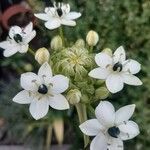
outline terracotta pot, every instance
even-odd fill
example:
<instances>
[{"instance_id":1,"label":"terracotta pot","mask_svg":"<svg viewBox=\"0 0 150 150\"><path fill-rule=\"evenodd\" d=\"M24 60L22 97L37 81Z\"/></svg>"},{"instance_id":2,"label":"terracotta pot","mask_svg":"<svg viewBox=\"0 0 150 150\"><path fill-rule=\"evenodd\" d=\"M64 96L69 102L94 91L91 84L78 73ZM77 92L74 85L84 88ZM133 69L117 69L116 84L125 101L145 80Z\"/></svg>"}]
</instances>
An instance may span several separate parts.
<instances>
[{"instance_id":1,"label":"terracotta pot","mask_svg":"<svg viewBox=\"0 0 150 150\"><path fill-rule=\"evenodd\" d=\"M34 25L35 23L35 18L32 12L32 10L26 8L20 5L14 5L5 10L3 14L2 14L0 18L1 18L0 20L2 24L5 29L9 30L10 26L12 25L18 25L23 26L27 25L30 21L32 21ZM26 17L28 13L29 16L29 14L31 15L30 18L31 16L30 20L29 19L27 23L26 20L28 19L24 19L23 21L23 16L24 18L26 14ZM19 16L16 16L18 15L22 16L22 20L20 20L20 25L19 23L17 24L17 21L14 19L20 19ZM11 22L13 21L14 23L10 25L10 20Z\"/></svg>"}]
</instances>

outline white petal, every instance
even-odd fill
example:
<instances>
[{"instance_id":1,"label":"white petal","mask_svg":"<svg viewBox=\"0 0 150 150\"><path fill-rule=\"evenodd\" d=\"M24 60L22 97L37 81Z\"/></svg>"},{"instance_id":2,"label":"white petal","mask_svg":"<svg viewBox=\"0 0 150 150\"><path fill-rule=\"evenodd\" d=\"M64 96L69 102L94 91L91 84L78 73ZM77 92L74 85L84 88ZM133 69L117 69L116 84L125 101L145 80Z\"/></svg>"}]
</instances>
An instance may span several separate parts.
<instances>
[{"instance_id":1,"label":"white petal","mask_svg":"<svg viewBox=\"0 0 150 150\"><path fill-rule=\"evenodd\" d=\"M29 72L22 74L21 77L21 87L28 91L37 91L38 89L38 85L40 85L40 81L38 77L35 73Z\"/></svg>"},{"instance_id":2,"label":"white petal","mask_svg":"<svg viewBox=\"0 0 150 150\"><path fill-rule=\"evenodd\" d=\"M91 71L90 71L88 75L91 77L98 79L106 79L110 73L111 72L107 69L103 68L98 67L100 68L96 68Z\"/></svg>"},{"instance_id":3,"label":"white petal","mask_svg":"<svg viewBox=\"0 0 150 150\"><path fill-rule=\"evenodd\" d=\"M119 125L120 124L121 124L125 121L129 120L133 114L135 110L135 106L136 108L135 104L131 104L133 105L128 105L120 108L120 109L116 111L115 124Z\"/></svg>"},{"instance_id":4,"label":"white petal","mask_svg":"<svg viewBox=\"0 0 150 150\"><path fill-rule=\"evenodd\" d=\"M40 68L38 72L38 76L45 81L45 84L50 82L50 80L52 76L52 71L50 66L46 61Z\"/></svg>"},{"instance_id":5,"label":"white petal","mask_svg":"<svg viewBox=\"0 0 150 150\"><path fill-rule=\"evenodd\" d=\"M123 142L123 141L118 138L111 138L108 140L108 144L107 149L110 150L123 150L124 149Z\"/></svg>"},{"instance_id":6,"label":"white petal","mask_svg":"<svg viewBox=\"0 0 150 150\"><path fill-rule=\"evenodd\" d=\"M13 39L15 34L22 34L22 29L18 26L12 26L9 31L9 36L12 40Z\"/></svg>"},{"instance_id":7,"label":"white petal","mask_svg":"<svg viewBox=\"0 0 150 150\"><path fill-rule=\"evenodd\" d=\"M127 140L131 139L135 137L140 133L138 125L134 122L132 121L129 121L125 122L125 123L118 126L121 132L120 137L122 140Z\"/></svg>"},{"instance_id":8,"label":"white petal","mask_svg":"<svg viewBox=\"0 0 150 150\"><path fill-rule=\"evenodd\" d=\"M19 52L22 53L26 53L28 50L29 45L27 44L23 44L25 45L20 45L20 49Z\"/></svg>"},{"instance_id":9,"label":"white petal","mask_svg":"<svg viewBox=\"0 0 150 150\"><path fill-rule=\"evenodd\" d=\"M32 32L25 37L24 41L27 45L36 35L36 31L34 29Z\"/></svg>"},{"instance_id":10,"label":"white petal","mask_svg":"<svg viewBox=\"0 0 150 150\"><path fill-rule=\"evenodd\" d=\"M50 83L52 83L52 88L51 86L52 93L58 94L63 92L67 90L69 86L69 79L66 77L62 75L57 75L53 77L52 76Z\"/></svg>"},{"instance_id":11,"label":"white petal","mask_svg":"<svg viewBox=\"0 0 150 150\"><path fill-rule=\"evenodd\" d=\"M113 106L110 102L106 101L101 101L99 105L96 107L95 112L96 117L101 124L105 127L110 127L114 125L115 115L115 110Z\"/></svg>"},{"instance_id":12,"label":"white petal","mask_svg":"<svg viewBox=\"0 0 150 150\"><path fill-rule=\"evenodd\" d=\"M16 48L14 47L10 48L12 49L8 49L4 50L3 54L5 57L9 57L13 55L18 52L17 46Z\"/></svg>"},{"instance_id":13,"label":"white petal","mask_svg":"<svg viewBox=\"0 0 150 150\"><path fill-rule=\"evenodd\" d=\"M98 135L98 134L100 131L102 127L102 126L97 119L90 119L92 120L88 120L83 123L79 126L80 130L86 135L90 136L94 136Z\"/></svg>"},{"instance_id":14,"label":"white petal","mask_svg":"<svg viewBox=\"0 0 150 150\"><path fill-rule=\"evenodd\" d=\"M52 17L48 16L48 14L42 13L37 13L39 14L34 14L34 16L42 20L47 21Z\"/></svg>"},{"instance_id":15,"label":"white petal","mask_svg":"<svg viewBox=\"0 0 150 150\"><path fill-rule=\"evenodd\" d=\"M109 75L107 79L106 80L106 85L108 89L111 93L115 93L121 91L123 89L124 83L123 85L123 80L120 75L115 73L116 74L113 74Z\"/></svg>"},{"instance_id":16,"label":"white petal","mask_svg":"<svg viewBox=\"0 0 150 150\"><path fill-rule=\"evenodd\" d=\"M49 100L49 105L53 108L58 110L62 110L69 109L69 104L66 98L61 94L56 94L58 95L53 95L53 97L50 97Z\"/></svg>"},{"instance_id":17,"label":"white petal","mask_svg":"<svg viewBox=\"0 0 150 150\"><path fill-rule=\"evenodd\" d=\"M81 13L73 12L69 12L69 13L65 15L65 19L69 20L73 20L79 18L81 15Z\"/></svg>"},{"instance_id":18,"label":"white petal","mask_svg":"<svg viewBox=\"0 0 150 150\"><path fill-rule=\"evenodd\" d=\"M0 43L0 47L4 49L10 48L11 44L10 41L3 41L1 42Z\"/></svg>"},{"instance_id":19,"label":"white petal","mask_svg":"<svg viewBox=\"0 0 150 150\"><path fill-rule=\"evenodd\" d=\"M138 62L134 60L130 59L131 60L127 60L124 62L125 64L123 68L123 71L128 71L132 74L134 74L138 73L141 69L141 64Z\"/></svg>"},{"instance_id":20,"label":"white petal","mask_svg":"<svg viewBox=\"0 0 150 150\"><path fill-rule=\"evenodd\" d=\"M126 58L125 50L124 50L123 46L121 46L118 48L117 49L114 53L113 55L113 59L115 63L120 62L124 62Z\"/></svg>"},{"instance_id":21,"label":"white petal","mask_svg":"<svg viewBox=\"0 0 150 150\"><path fill-rule=\"evenodd\" d=\"M92 141L90 146L90 150L107 150L107 142L106 138L103 133L100 132Z\"/></svg>"},{"instance_id":22,"label":"white petal","mask_svg":"<svg viewBox=\"0 0 150 150\"><path fill-rule=\"evenodd\" d=\"M21 104L27 104L31 103L31 99L29 95L29 92L25 90L24 90L20 92L13 98L14 103L15 102Z\"/></svg>"},{"instance_id":23,"label":"white petal","mask_svg":"<svg viewBox=\"0 0 150 150\"><path fill-rule=\"evenodd\" d=\"M122 76L123 82L129 85L133 85L137 86L142 85L142 84L141 80L137 77L131 74L122 74Z\"/></svg>"},{"instance_id":24,"label":"white petal","mask_svg":"<svg viewBox=\"0 0 150 150\"><path fill-rule=\"evenodd\" d=\"M45 23L45 27L51 30L55 29L61 26L60 20L56 19L51 19L53 20L48 21Z\"/></svg>"},{"instance_id":25,"label":"white petal","mask_svg":"<svg viewBox=\"0 0 150 150\"><path fill-rule=\"evenodd\" d=\"M26 34L30 34L28 33L32 32L33 28L33 23L31 22L23 29L23 33L24 31Z\"/></svg>"},{"instance_id":26,"label":"white petal","mask_svg":"<svg viewBox=\"0 0 150 150\"><path fill-rule=\"evenodd\" d=\"M106 68L107 66L112 64L112 58L107 54L103 52L102 52L98 54L96 54L95 59L95 63L96 61L97 65L103 68Z\"/></svg>"},{"instance_id":27,"label":"white petal","mask_svg":"<svg viewBox=\"0 0 150 150\"><path fill-rule=\"evenodd\" d=\"M49 107L49 102L47 98L45 97L43 97L39 100L33 99L33 101L30 105L30 109L29 107L30 112L34 119L38 120L39 119L43 118L48 113Z\"/></svg>"},{"instance_id":28,"label":"white petal","mask_svg":"<svg viewBox=\"0 0 150 150\"><path fill-rule=\"evenodd\" d=\"M69 26L75 26L76 24L76 22L72 20L70 20L62 19L61 22L61 24Z\"/></svg>"}]
</instances>

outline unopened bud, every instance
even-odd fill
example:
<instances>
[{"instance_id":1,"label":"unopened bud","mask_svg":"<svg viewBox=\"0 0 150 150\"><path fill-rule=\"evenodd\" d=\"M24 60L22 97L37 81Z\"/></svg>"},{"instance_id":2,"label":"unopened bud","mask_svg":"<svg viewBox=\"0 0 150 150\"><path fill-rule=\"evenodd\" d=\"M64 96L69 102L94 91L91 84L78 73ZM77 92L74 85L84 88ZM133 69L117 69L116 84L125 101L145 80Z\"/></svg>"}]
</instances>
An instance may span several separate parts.
<instances>
[{"instance_id":1,"label":"unopened bud","mask_svg":"<svg viewBox=\"0 0 150 150\"><path fill-rule=\"evenodd\" d=\"M90 31L89 31L86 37L86 40L89 46L95 46L99 40L99 38L98 33L92 30Z\"/></svg>"},{"instance_id":2,"label":"unopened bud","mask_svg":"<svg viewBox=\"0 0 150 150\"><path fill-rule=\"evenodd\" d=\"M104 99L105 99L109 96L109 92L107 88L105 87L99 87L101 88L96 89L95 94L95 96L97 100Z\"/></svg>"},{"instance_id":3,"label":"unopened bud","mask_svg":"<svg viewBox=\"0 0 150 150\"><path fill-rule=\"evenodd\" d=\"M51 42L51 49L55 50L59 50L63 48L63 45L62 38L58 35L54 37Z\"/></svg>"},{"instance_id":4,"label":"unopened bud","mask_svg":"<svg viewBox=\"0 0 150 150\"><path fill-rule=\"evenodd\" d=\"M69 102L69 103L74 105L80 102L81 96L81 92L77 89L74 89L70 90L67 94L67 99Z\"/></svg>"},{"instance_id":5,"label":"unopened bud","mask_svg":"<svg viewBox=\"0 0 150 150\"><path fill-rule=\"evenodd\" d=\"M56 138L56 139L59 145L60 143L60 146L63 142L64 138L64 122L62 118L57 118L59 119L55 119L53 125L54 131Z\"/></svg>"},{"instance_id":6,"label":"unopened bud","mask_svg":"<svg viewBox=\"0 0 150 150\"><path fill-rule=\"evenodd\" d=\"M76 47L81 47L82 48L83 47L84 49L85 45L85 41L82 39L78 39L75 44Z\"/></svg>"},{"instance_id":7,"label":"unopened bud","mask_svg":"<svg viewBox=\"0 0 150 150\"><path fill-rule=\"evenodd\" d=\"M111 56L112 56L112 50L110 48L106 48L101 51L104 52Z\"/></svg>"},{"instance_id":8,"label":"unopened bud","mask_svg":"<svg viewBox=\"0 0 150 150\"><path fill-rule=\"evenodd\" d=\"M47 49L43 47L43 48L38 49L36 52L35 56L35 60L40 64L42 64L49 61L50 54L48 50Z\"/></svg>"},{"instance_id":9,"label":"unopened bud","mask_svg":"<svg viewBox=\"0 0 150 150\"><path fill-rule=\"evenodd\" d=\"M28 71L29 72L33 70L33 66L29 63L24 66L25 71Z\"/></svg>"}]
</instances>

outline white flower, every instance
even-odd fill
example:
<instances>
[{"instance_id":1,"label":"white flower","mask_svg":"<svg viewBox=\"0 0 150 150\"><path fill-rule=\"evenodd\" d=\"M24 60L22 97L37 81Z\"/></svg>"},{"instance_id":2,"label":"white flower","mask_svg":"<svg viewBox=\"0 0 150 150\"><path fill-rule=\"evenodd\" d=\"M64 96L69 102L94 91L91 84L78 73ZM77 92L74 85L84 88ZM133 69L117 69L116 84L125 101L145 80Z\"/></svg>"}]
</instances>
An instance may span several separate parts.
<instances>
[{"instance_id":1,"label":"white flower","mask_svg":"<svg viewBox=\"0 0 150 150\"><path fill-rule=\"evenodd\" d=\"M55 2L53 7L46 7L45 9L45 13L41 13L35 14L36 17L42 20L46 21L45 26L46 28L51 29L49 30L55 29L61 26L61 25L74 26L77 24L75 23L77 22L73 21L81 16L81 13L74 12L70 12L70 5L68 4L60 3L59 2L57 6Z\"/></svg>"},{"instance_id":2,"label":"white flower","mask_svg":"<svg viewBox=\"0 0 150 150\"><path fill-rule=\"evenodd\" d=\"M134 104L125 106L121 108L115 112L115 110L113 106L110 102L106 101L102 101L97 107L95 111L96 119L87 120L87 121L80 125L80 128L83 133L89 136L96 136L92 141L90 146L90 150L123 150L123 141L126 140L131 139L138 135L139 133L139 129L138 125L134 122L129 120L133 114L135 109L135 105Z\"/></svg>"},{"instance_id":3,"label":"white flower","mask_svg":"<svg viewBox=\"0 0 150 150\"><path fill-rule=\"evenodd\" d=\"M124 85L124 83L131 85L136 85L134 86L142 85L142 84L141 80L134 75L135 74L139 72L141 68L141 65L136 61L132 59L127 59L126 61L126 55L123 47L121 46L114 52L113 56L111 56L108 54L104 52L102 52L98 54L96 54L95 59L96 64L99 66L99 67L89 72L89 76L93 77L93 78L106 80L106 85L108 89L111 93L115 93L123 89Z\"/></svg>"},{"instance_id":4,"label":"white flower","mask_svg":"<svg viewBox=\"0 0 150 150\"><path fill-rule=\"evenodd\" d=\"M51 68L47 62L40 67L40 68L37 76L36 74L31 72L25 73L21 75L21 86L24 90L18 93L13 99L14 102L21 104L30 104L30 108L29 109L32 116L37 120L43 117L48 113L49 107L50 106L55 109L62 110L68 109L69 107L68 101L66 99L61 93L65 91L68 88L69 84L69 79L66 77L62 75L58 75L52 76L52 72Z\"/></svg>"},{"instance_id":5,"label":"white flower","mask_svg":"<svg viewBox=\"0 0 150 150\"><path fill-rule=\"evenodd\" d=\"M9 36L6 41L0 42L0 47L4 49L4 55L5 57L9 57L13 55L18 52L22 53L26 53L28 50L29 44L28 44L36 35L36 33L34 29L33 31L33 26L32 22L28 24L25 28L21 28L18 26L12 26L9 31Z\"/></svg>"}]
</instances>

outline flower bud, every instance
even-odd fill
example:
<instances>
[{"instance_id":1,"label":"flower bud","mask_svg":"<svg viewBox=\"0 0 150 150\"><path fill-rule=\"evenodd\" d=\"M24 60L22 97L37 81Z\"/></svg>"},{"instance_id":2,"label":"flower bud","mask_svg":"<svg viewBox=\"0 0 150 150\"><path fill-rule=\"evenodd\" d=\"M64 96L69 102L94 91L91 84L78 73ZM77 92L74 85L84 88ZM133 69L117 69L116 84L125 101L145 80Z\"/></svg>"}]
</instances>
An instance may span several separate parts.
<instances>
[{"instance_id":1,"label":"flower bud","mask_svg":"<svg viewBox=\"0 0 150 150\"><path fill-rule=\"evenodd\" d=\"M111 56L112 56L112 50L110 48L106 48L101 51L104 52Z\"/></svg>"},{"instance_id":2,"label":"flower bud","mask_svg":"<svg viewBox=\"0 0 150 150\"><path fill-rule=\"evenodd\" d=\"M99 38L98 33L92 30L90 31L89 31L86 37L86 40L89 46L95 46L99 40Z\"/></svg>"},{"instance_id":3,"label":"flower bud","mask_svg":"<svg viewBox=\"0 0 150 150\"><path fill-rule=\"evenodd\" d=\"M33 70L33 66L29 63L27 63L27 65L26 63L24 67L25 71L27 71L29 72Z\"/></svg>"},{"instance_id":4,"label":"flower bud","mask_svg":"<svg viewBox=\"0 0 150 150\"><path fill-rule=\"evenodd\" d=\"M75 44L76 47L81 47L82 48L83 47L84 49L85 45L85 41L82 39L78 39Z\"/></svg>"},{"instance_id":5,"label":"flower bud","mask_svg":"<svg viewBox=\"0 0 150 150\"><path fill-rule=\"evenodd\" d=\"M101 87L97 89L96 88L95 95L96 100L105 99L109 96L109 92L107 88L105 87Z\"/></svg>"},{"instance_id":6,"label":"flower bud","mask_svg":"<svg viewBox=\"0 0 150 150\"><path fill-rule=\"evenodd\" d=\"M80 102L81 96L81 92L77 89L73 89L68 92L66 97L70 104L74 105Z\"/></svg>"},{"instance_id":7,"label":"flower bud","mask_svg":"<svg viewBox=\"0 0 150 150\"><path fill-rule=\"evenodd\" d=\"M60 143L60 146L63 142L64 138L64 122L62 118L58 118L54 120L53 125L54 131L56 138L56 139L59 145Z\"/></svg>"},{"instance_id":8,"label":"flower bud","mask_svg":"<svg viewBox=\"0 0 150 150\"><path fill-rule=\"evenodd\" d=\"M36 51L35 58L35 60L40 64L42 64L49 61L49 57L50 57L49 51L45 48L44 47L39 49Z\"/></svg>"},{"instance_id":9,"label":"flower bud","mask_svg":"<svg viewBox=\"0 0 150 150\"><path fill-rule=\"evenodd\" d=\"M63 45L62 38L58 35L54 37L51 42L51 49L55 50L59 50L63 48Z\"/></svg>"}]
</instances>

